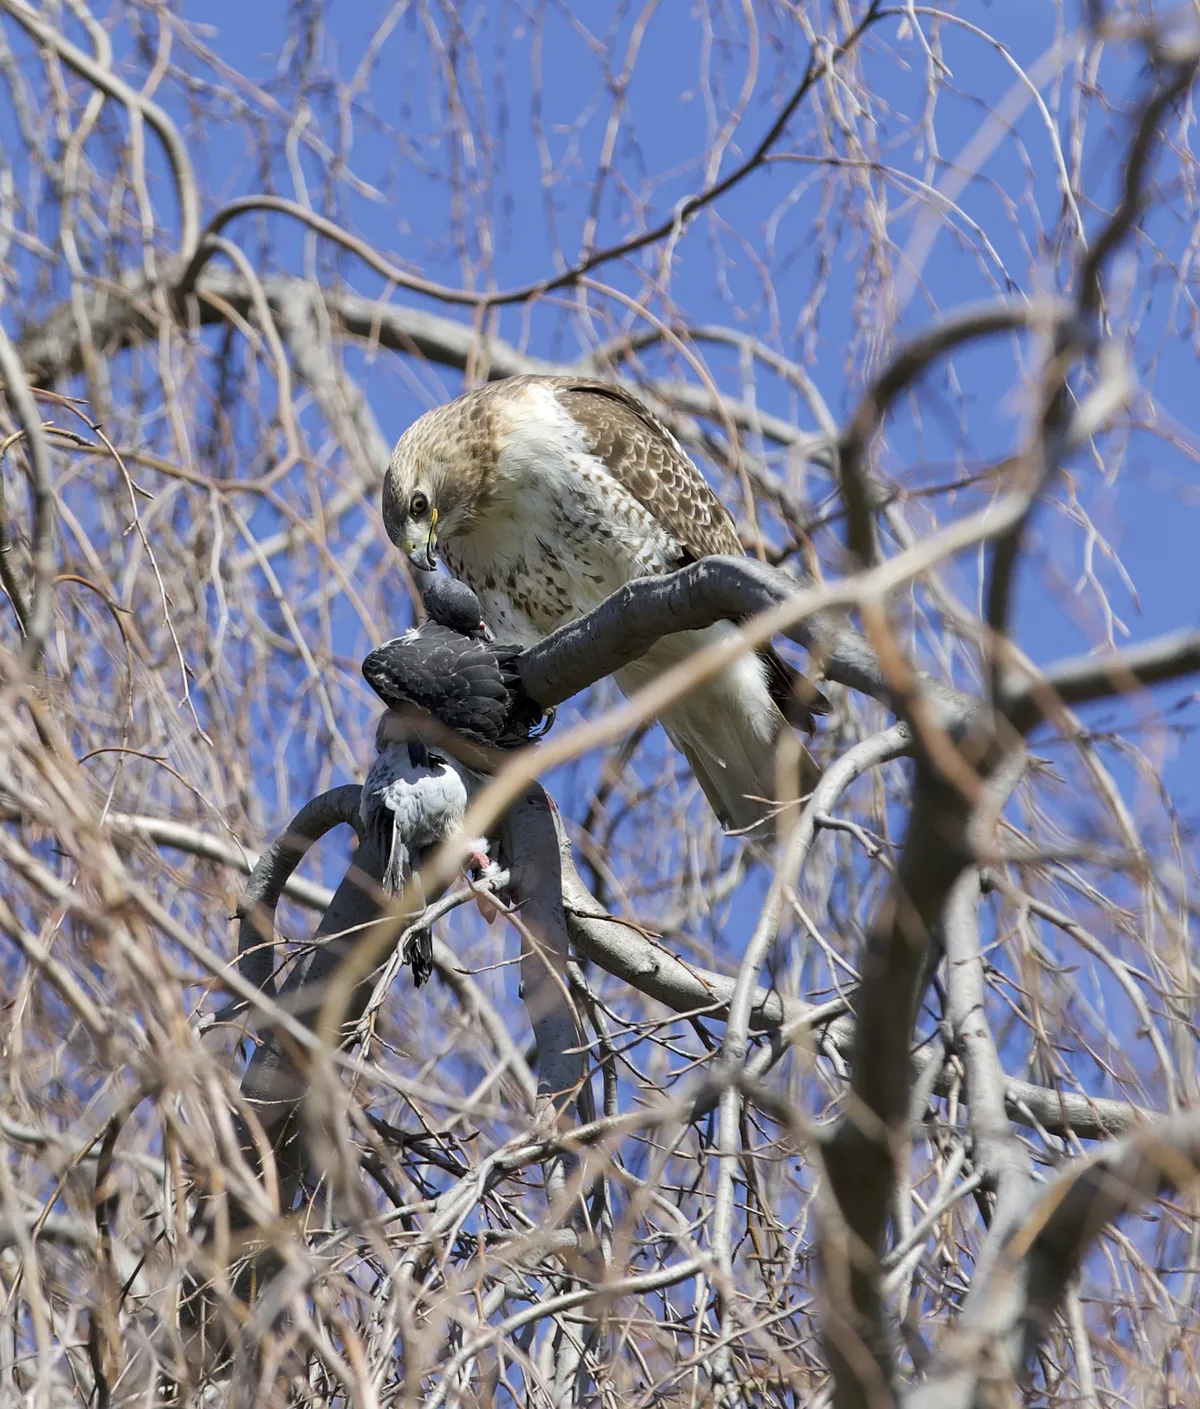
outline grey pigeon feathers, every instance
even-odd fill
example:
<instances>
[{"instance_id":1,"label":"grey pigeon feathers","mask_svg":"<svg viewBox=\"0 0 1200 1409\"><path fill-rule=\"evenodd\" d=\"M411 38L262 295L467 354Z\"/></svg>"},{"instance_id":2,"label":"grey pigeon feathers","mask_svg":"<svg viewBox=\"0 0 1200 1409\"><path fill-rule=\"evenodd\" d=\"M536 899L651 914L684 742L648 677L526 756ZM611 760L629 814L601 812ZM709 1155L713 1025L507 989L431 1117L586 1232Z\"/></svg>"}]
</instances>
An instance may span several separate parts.
<instances>
[{"instance_id":1,"label":"grey pigeon feathers","mask_svg":"<svg viewBox=\"0 0 1200 1409\"><path fill-rule=\"evenodd\" d=\"M370 653L363 664L363 675L390 710L414 705L474 743L511 749L527 742L546 714L524 691L515 664L521 648L497 646L483 620L479 599L466 583L438 575L423 586L428 620ZM374 835L384 862L382 885L389 894L400 894L437 845L461 832L469 801L482 779L455 759L434 752L418 737L398 742L382 742L362 790L360 808L364 830ZM432 973L432 934L423 926L412 933L404 951L419 987ZM485 838L472 841L469 867L476 875L494 876L497 868L488 862ZM490 923L496 910L481 896L479 907ZM415 898L423 909L425 895Z\"/></svg>"},{"instance_id":2,"label":"grey pigeon feathers","mask_svg":"<svg viewBox=\"0 0 1200 1409\"><path fill-rule=\"evenodd\" d=\"M515 664L521 648L495 645L483 621L478 598L464 582L438 577L426 588L425 601L430 620L373 650L362 663L363 676L387 706L395 710L413 704L473 742L508 749L526 743L543 720L544 711L525 693Z\"/></svg>"},{"instance_id":3,"label":"grey pigeon feathers","mask_svg":"<svg viewBox=\"0 0 1200 1409\"><path fill-rule=\"evenodd\" d=\"M436 846L461 831L469 800L478 784L478 776L455 761L429 751L419 740L385 744L371 767L362 790L360 813L365 832L374 834L384 861L383 888L390 894L399 895ZM432 972L432 938L428 929L420 929L409 939L404 958L411 964L416 986L423 984ZM480 840L473 845L475 856L486 855L486 841ZM424 895L417 898L424 907Z\"/></svg>"}]
</instances>

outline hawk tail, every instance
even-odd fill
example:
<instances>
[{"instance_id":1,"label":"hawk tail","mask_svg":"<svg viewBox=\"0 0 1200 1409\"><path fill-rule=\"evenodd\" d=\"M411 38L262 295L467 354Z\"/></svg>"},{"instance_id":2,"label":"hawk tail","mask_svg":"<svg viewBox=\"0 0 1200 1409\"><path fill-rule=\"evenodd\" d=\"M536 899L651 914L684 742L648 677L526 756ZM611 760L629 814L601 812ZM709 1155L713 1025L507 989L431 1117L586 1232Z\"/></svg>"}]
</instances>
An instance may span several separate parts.
<instances>
[{"instance_id":1,"label":"hawk tail","mask_svg":"<svg viewBox=\"0 0 1200 1409\"><path fill-rule=\"evenodd\" d=\"M762 767L762 756L752 760L744 751L741 759L735 756L741 750L728 750L734 757L716 761L705 747L687 740L668 729L673 741L686 758L708 802L726 830L760 840L769 834L771 818L776 809L775 798L777 784L773 750L767 757L768 767ZM800 752L798 792L801 797L810 793L821 777L821 769L803 743L798 741Z\"/></svg>"},{"instance_id":2,"label":"hawk tail","mask_svg":"<svg viewBox=\"0 0 1200 1409\"><path fill-rule=\"evenodd\" d=\"M773 700L789 724L810 734L815 733L815 716L829 713L830 705L828 699L808 678L780 656L773 646L768 645L758 650L758 657L765 671L767 687Z\"/></svg>"},{"instance_id":3,"label":"hawk tail","mask_svg":"<svg viewBox=\"0 0 1200 1409\"><path fill-rule=\"evenodd\" d=\"M680 701L661 717L666 732L686 758L711 807L726 829L761 839L769 832L779 795L778 746L782 737L791 730L789 723L770 695L753 657L740 669L734 667ZM821 770L801 740L792 734L799 752L799 777L782 789L784 795L808 795L821 777Z\"/></svg>"},{"instance_id":4,"label":"hawk tail","mask_svg":"<svg viewBox=\"0 0 1200 1409\"><path fill-rule=\"evenodd\" d=\"M767 661L759 653L743 657L711 679L691 689L660 715L660 721L675 746L684 754L709 803L726 829L760 838L769 832L780 794L787 800L810 793L822 773L791 727L778 701L785 697L806 711L796 721L811 725L812 713L828 708L823 696L773 652ZM724 638L732 630L728 624L719 623L702 631L680 632L664 638L642 658L617 672L617 681L625 693L632 694L649 679L702 646ZM799 776L780 788L777 776L781 740L786 754L797 747Z\"/></svg>"}]
</instances>

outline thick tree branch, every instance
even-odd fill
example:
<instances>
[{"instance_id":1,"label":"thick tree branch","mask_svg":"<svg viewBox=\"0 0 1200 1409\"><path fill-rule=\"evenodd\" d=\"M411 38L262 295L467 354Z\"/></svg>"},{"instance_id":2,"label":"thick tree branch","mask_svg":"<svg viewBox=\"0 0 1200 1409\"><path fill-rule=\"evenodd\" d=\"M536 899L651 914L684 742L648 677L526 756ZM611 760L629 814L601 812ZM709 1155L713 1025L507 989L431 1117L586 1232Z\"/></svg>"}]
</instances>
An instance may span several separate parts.
<instances>
[{"instance_id":1,"label":"thick tree branch","mask_svg":"<svg viewBox=\"0 0 1200 1409\"><path fill-rule=\"evenodd\" d=\"M972 866L962 873L948 897L940 929L945 958L947 1013L954 1045L961 1056L966 1074L973 1163L1004 1203L1014 1188L1023 1189L1031 1170L1013 1135L1005 1106L1005 1076L986 1013L986 987L979 932L980 880L978 869Z\"/></svg>"},{"instance_id":2,"label":"thick tree branch","mask_svg":"<svg viewBox=\"0 0 1200 1409\"><path fill-rule=\"evenodd\" d=\"M858 742L826 771L788 834L772 884L754 932L746 946L731 997L721 1064L730 1081L720 1100L717 1144L718 1167L710 1240L714 1260L724 1279L724 1297L733 1294L734 1178L740 1155L741 1092L735 1081L745 1072L752 1006L760 970L778 936L786 894L797 886L817 834L817 818L837 803L847 788L867 771L909 750L912 737L905 726L895 725L881 733ZM718 1388L731 1378L729 1355L719 1348L713 1356ZM720 1318L723 1333L726 1304Z\"/></svg>"},{"instance_id":3,"label":"thick tree branch","mask_svg":"<svg viewBox=\"0 0 1200 1409\"><path fill-rule=\"evenodd\" d=\"M1079 440L1073 424L1086 417L1087 403L1100 404L1106 417L1127 399L1132 387L1122 352L1113 344L1098 344L1103 299L1102 276L1108 260L1130 232L1141 209L1143 188L1161 137L1160 120L1171 104L1192 86L1199 58L1193 39L1188 56L1177 55L1170 66L1169 81L1159 84L1141 106L1137 126L1124 163L1122 199L1081 261L1074 318L1061 317L1055 325L1053 351L1043 375L1037 433L1028 449L1018 458L1016 479L1028 499L1026 510L994 540L985 603L985 618L993 639L1000 644L1008 633L1017 563L1027 529L1042 494L1062 468L1070 444ZM1070 378L1080 358L1095 349L1095 384L1078 411L1073 407ZM994 695L999 694L1001 654L993 655L992 682Z\"/></svg>"},{"instance_id":4,"label":"thick tree branch","mask_svg":"<svg viewBox=\"0 0 1200 1409\"><path fill-rule=\"evenodd\" d=\"M861 1409L890 1402L896 1394L896 1360L881 1294L878 1257L894 1191L896 1166L908 1163L909 1066L906 1058L918 1001L929 971L928 957L936 930L949 921L956 952L954 1020L976 1087L972 1126L988 1174L998 1185L1000 1201L990 1252L1017 1214L1028 1176L1015 1154L1001 1103L1002 1073L986 1023L973 920L962 912L978 900L978 878L963 876L989 838L1024 761L1020 748L1004 758L996 723L981 712L974 717L976 742L956 756L931 746L936 740L917 730L917 772L909 831L891 895L868 939L858 996L856 1038L851 1062L850 1101L825 1154L831 1201L821 1242L822 1280L826 1295L824 1334L834 1380L834 1409ZM1101 347L1097 385L1076 414L1068 394L1068 376L1075 363L1095 346L1101 260L1093 256L1084 264L1078 318L1054 317L1054 345L1041 379L1039 419L1034 443L1018 463L1002 523L989 535L992 557L986 620L995 639L1004 637L1017 558L1038 495L1060 470L1069 447L1121 405L1129 386L1119 356ZM866 474L858 468L871 434L891 399L938 350L940 335L957 331L945 322L922 353L919 338L900 352L877 388L868 394L843 441L842 483L852 549L864 564L875 559L873 519ZM1144 106L1126 169L1126 198L1099 241L1109 252L1131 225L1131 190L1139 188L1152 149L1165 92L1179 94L1190 84L1196 62L1194 54ZM892 649L881 611L871 635L881 654ZM975 770L982 784L976 809L970 787ZM978 315L956 330L974 336ZM977 761L965 769L958 767L972 753Z\"/></svg>"},{"instance_id":5,"label":"thick tree branch","mask_svg":"<svg viewBox=\"0 0 1200 1409\"><path fill-rule=\"evenodd\" d=\"M285 336L300 375L316 390L328 374L313 315L317 298L332 328L352 340L463 371L482 360L486 376L492 380L523 374L605 375L608 365L594 354L575 361L552 361L530 356L502 338L482 334L472 324L404 305L382 302L342 288L326 288L294 275L264 275L257 281ZM645 386L629 381L630 389L654 402L668 420L684 418L679 432L690 444L702 445L701 435L688 418L699 418L747 431L780 445L815 453L827 444L826 436L803 430L744 401L683 382L657 380ZM110 355L128 346L154 339L161 316L151 302L156 286L133 273L124 280L99 284L80 295L95 342ZM48 385L83 370L83 353L75 309L63 303L40 324L25 329L20 344L21 355L37 382ZM254 316L254 292L240 273L206 267L194 290L187 319L200 327L227 324L231 313L248 320ZM381 455L374 455L375 477L367 487L378 485L391 448L384 444ZM361 395L347 386L341 393L351 403Z\"/></svg>"},{"instance_id":6,"label":"thick tree branch","mask_svg":"<svg viewBox=\"0 0 1200 1409\"><path fill-rule=\"evenodd\" d=\"M506 815L501 829L500 854L509 872L509 886L522 939L521 992L537 1045L539 1099L553 1112L559 1112L579 1094L584 1072L582 1029L570 995L568 925L564 909L563 886L555 809L544 789L535 786Z\"/></svg>"},{"instance_id":7,"label":"thick tree branch","mask_svg":"<svg viewBox=\"0 0 1200 1409\"><path fill-rule=\"evenodd\" d=\"M849 1099L825 1153L829 1192L821 1239L821 1276L825 1295L824 1340L835 1382L833 1400L836 1409L863 1409L875 1402L885 1402L892 1391L895 1359L881 1296L879 1259L883 1232L892 1204L897 1165L909 1159L910 1040L917 1006L929 966L929 949L949 893L971 859L967 846L968 803L919 756L908 834L890 895L870 931L861 963Z\"/></svg>"},{"instance_id":8,"label":"thick tree branch","mask_svg":"<svg viewBox=\"0 0 1200 1409\"><path fill-rule=\"evenodd\" d=\"M676 1013L725 1019L737 979L684 962L633 924L608 915L586 887L575 866L570 844L559 826L567 926L575 949L607 972ZM1122 1134L1152 1118L1154 1114L1130 1103L1057 1090L1005 1076L1004 1101L1010 1119L1024 1126L1034 1125L1056 1135L1071 1134L1081 1139L1100 1139ZM256 852L217 839L197 828L161 819L111 813L105 823L114 829L249 873L259 858ZM854 1020L828 1014L827 1005L813 1006L760 986L752 997L749 1029L756 1033L812 1023L835 1054L846 1058L853 1049ZM291 876L282 893L312 910L326 911L335 894L329 888ZM453 956L435 944L435 963L444 976ZM943 1094L948 1088L948 1078L942 1078L933 1089Z\"/></svg>"},{"instance_id":9,"label":"thick tree branch","mask_svg":"<svg viewBox=\"0 0 1200 1409\"><path fill-rule=\"evenodd\" d=\"M362 840L359 812L361 788L357 785L343 785L314 798L296 814L281 835L267 847L253 869L239 901L237 912L239 923L238 964L243 975L270 996L275 997L274 918L279 900L294 871L313 844L336 825L351 825Z\"/></svg>"},{"instance_id":10,"label":"thick tree branch","mask_svg":"<svg viewBox=\"0 0 1200 1409\"><path fill-rule=\"evenodd\" d=\"M1048 667L1038 679L1030 681L1024 671L1008 672L1000 704L1004 713L1021 732L1029 732L1042 718L1051 719L1060 708L1130 694L1138 689L1170 681L1200 671L1200 631L1182 630L1105 656L1090 655L1068 659Z\"/></svg>"},{"instance_id":11,"label":"thick tree branch","mask_svg":"<svg viewBox=\"0 0 1200 1409\"><path fill-rule=\"evenodd\" d=\"M517 664L527 693L546 707L558 704L645 654L664 634L701 629L721 620L740 621L793 599L804 586L783 572L750 558L712 556L663 577L641 578L619 589L587 616L566 624L524 652ZM815 612L782 633L804 645L819 662L825 677L891 704L894 691L869 642L839 612Z\"/></svg>"}]
</instances>

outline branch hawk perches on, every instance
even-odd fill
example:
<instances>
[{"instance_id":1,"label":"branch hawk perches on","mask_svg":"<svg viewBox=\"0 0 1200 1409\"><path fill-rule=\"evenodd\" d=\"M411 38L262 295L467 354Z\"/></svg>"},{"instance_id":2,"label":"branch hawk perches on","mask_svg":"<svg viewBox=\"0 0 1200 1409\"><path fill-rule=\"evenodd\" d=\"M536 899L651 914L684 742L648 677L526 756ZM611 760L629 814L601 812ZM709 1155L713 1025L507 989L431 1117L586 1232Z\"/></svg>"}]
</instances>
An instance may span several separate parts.
<instances>
[{"instance_id":1,"label":"branch hawk perches on","mask_svg":"<svg viewBox=\"0 0 1200 1409\"><path fill-rule=\"evenodd\" d=\"M421 417L400 437L384 481L383 514L388 534L419 568L430 568L437 547L454 573L473 587L498 638L527 646L588 611L633 578L669 573L704 556L743 552L732 518L669 431L631 394L619 386L572 377L520 376L484 385ZM686 757L717 815L729 827L748 830L761 824L775 794L775 748L788 719L812 731L814 714L827 710L823 696L769 647L732 665L664 712L660 722ZM645 656L616 673L617 682L626 693L732 628L724 622L701 632L683 632L661 639ZM805 750L804 790L819 774Z\"/></svg>"}]
</instances>

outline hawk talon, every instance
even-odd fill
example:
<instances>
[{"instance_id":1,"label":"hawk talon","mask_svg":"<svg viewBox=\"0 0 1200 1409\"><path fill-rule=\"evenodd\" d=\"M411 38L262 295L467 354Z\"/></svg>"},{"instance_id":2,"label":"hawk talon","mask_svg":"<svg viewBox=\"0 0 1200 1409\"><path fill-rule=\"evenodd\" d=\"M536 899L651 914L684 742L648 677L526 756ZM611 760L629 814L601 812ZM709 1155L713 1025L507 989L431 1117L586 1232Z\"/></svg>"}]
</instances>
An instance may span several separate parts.
<instances>
[{"instance_id":1,"label":"hawk talon","mask_svg":"<svg viewBox=\"0 0 1200 1409\"><path fill-rule=\"evenodd\" d=\"M557 707L552 705L545 713L543 721L529 736L530 742L537 742L546 736L555 723Z\"/></svg>"}]
</instances>

